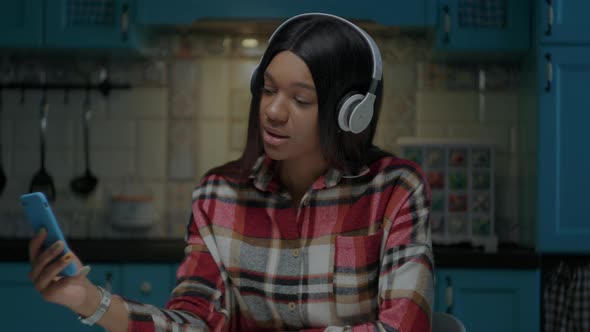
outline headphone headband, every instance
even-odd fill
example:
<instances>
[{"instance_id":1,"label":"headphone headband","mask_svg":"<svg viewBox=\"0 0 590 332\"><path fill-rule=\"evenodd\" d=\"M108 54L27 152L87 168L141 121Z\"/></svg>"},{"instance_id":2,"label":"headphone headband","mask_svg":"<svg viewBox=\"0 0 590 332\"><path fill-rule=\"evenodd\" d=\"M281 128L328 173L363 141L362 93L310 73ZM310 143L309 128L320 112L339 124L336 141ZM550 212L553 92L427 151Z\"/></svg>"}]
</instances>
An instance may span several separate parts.
<instances>
[{"instance_id":1,"label":"headphone headband","mask_svg":"<svg viewBox=\"0 0 590 332\"><path fill-rule=\"evenodd\" d=\"M371 36L357 25L341 17L335 15L324 13L304 13L292 17L285 21L273 32L268 41L269 45L271 43L275 35L291 22L299 18L309 16L318 16L329 17L338 20L347 24L360 33L360 34L367 43L370 49L373 61L373 68L371 77L372 81L370 85L368 93L375 94L378 84L382 77L382 59L377 45Z\"/></svg>"}]
</instances>

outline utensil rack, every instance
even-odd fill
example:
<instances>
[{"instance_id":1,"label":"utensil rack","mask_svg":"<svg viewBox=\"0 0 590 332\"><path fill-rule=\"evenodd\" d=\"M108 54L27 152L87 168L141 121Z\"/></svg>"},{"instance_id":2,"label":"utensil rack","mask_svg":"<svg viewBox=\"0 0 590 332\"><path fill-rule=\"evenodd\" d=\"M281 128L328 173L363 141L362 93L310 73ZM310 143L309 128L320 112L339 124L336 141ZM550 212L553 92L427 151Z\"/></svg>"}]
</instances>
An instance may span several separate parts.
<instances>
[{"instance_id":1,"label":"utensil rack","mask_svg":"<svg viewBox=\"0 0 590 332\"><path fill-rule=\"evenodd\" d=\"M127 83L112 83L107 80L105 80L97 84L71 83L46 83L32 82L4 83L0 83L0 91L7 89L14 89L23 91L30 90L62 90L66 91L79 90L97 90L101 92L104 97L108 96L112 90L118 90L131 89L131 85Z\"/></svg>"}]
</instances>

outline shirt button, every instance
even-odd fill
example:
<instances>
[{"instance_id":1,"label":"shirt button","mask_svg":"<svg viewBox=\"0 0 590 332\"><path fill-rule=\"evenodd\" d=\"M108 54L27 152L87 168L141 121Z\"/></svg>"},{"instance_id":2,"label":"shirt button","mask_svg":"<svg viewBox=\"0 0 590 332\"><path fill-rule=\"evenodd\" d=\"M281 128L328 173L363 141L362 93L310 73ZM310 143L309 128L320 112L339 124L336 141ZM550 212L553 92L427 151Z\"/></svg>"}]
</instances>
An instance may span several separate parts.
<instances>
[{"instance_id":1,"label":"shirt button","mask_svg":"<svg viewBox=\"0 0 590 332\"><path fill-rule=\"evenodd\" d=\"M294 249L292 251L292 256L296 258L298 257L300 253L298 248Z\"/></svg>"},{"instance_id":2,"label":"shirt button","mask_svg":"<svg viewBox=\"0 0 590 332\"><path fill-rule=\"evenodd\" d=\"M307 197L303 199L303 203L302 201L303 206L308 206L309 204L309 197Z\"/></svg>"},{"instance_id":3,"label":"shirt button","mask_svg":"<svg viewBox=\"0 0 590 332\"><path fill-rule=\"evenodd\" d=\"M288 305L289 312L290 311L294 311L296 308L296 304L294 302L290 302Z\"/></svg>"}]
</instances>

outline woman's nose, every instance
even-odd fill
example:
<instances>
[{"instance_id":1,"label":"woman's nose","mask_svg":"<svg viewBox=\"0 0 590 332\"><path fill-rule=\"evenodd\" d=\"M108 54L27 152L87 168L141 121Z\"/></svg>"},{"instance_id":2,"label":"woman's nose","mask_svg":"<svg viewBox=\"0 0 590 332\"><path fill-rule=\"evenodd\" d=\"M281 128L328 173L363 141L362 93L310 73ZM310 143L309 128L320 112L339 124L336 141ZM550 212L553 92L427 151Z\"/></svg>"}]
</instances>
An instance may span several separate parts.
<instances>
[{"instance_id":1,"label":"woman's nose","mask_svg":"<svg viewBox=\"0 0 590 332\"><path fill-rule=\"evenodd\" d=\"M277 94L264 110L268 120L273 125L278 125L286 123L289 117L288 112L287 106L283 97L279 94Z\"/></svg>"}]
</instances>

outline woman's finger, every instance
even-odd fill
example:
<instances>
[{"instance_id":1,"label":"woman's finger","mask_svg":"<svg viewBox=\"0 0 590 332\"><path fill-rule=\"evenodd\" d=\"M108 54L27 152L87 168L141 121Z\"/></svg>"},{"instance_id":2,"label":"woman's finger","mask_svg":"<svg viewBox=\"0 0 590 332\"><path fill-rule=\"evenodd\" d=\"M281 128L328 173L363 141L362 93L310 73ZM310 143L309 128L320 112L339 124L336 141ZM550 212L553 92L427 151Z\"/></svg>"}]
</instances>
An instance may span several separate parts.
<instances>
[{"instance_id":1,"label":"woman's finger","mask_svg":"<svg viewBox=\"0 0 590 332\"><path fill-rule=\"evenodd\" d=\"M29 260L32 265L35 261L40 252L43 242L45 239L47 235L46 229L45 228L41 228L37 233L29 242L29 247L28 245L29 253Z\"/></svg>"},{"instance_id":2,"label":"woman's finger","mask_svg":"<svg viewBox=\"0 0 590 332\"><path fill-rule=\"evenodd\" d=\"M42 272L50 262L54 260L63 250L64 245L62 241L57 241L50 246L50 247L45 250L36 258L34 263L33 263L31 272L29 274L29 278L34 281L35 281Z\"/></svg>"},{"instance_id":3,"label":"woman's finger","mask_svg":"<svg viewBox=\"0 0 590 332\"><path fill-rule=\"evenodd\" d=\"M57 260L47 265L40 275L34 280L35 288L41 292L45 290L51 282L53 282L60 272L71 262L74 257L73 253L69 252L61 257Z\"/></svg>"}]
</instances>

